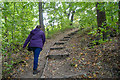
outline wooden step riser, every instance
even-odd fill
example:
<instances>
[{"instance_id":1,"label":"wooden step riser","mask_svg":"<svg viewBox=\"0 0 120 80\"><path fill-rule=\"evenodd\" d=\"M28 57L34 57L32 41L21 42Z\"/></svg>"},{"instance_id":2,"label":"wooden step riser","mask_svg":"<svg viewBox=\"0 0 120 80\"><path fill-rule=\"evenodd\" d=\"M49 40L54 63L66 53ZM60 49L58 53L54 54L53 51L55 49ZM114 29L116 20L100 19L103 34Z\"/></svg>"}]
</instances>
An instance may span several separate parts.
<instances>
[{"instance_id":1,"label":"wooden step riser","mask_svg":"<svg viewBox=\"0 0 120 80\"><path fill-rule=\"evenodd\" d=\"M54 43L54 45L64 45L64 43Z\"/></svg>"},{"instance_id":2,"label":"wooden step riser","mask_svg":"<svg viewBox=\"0 0 120 80\"><path fill-rule=\"evenodd\" d=\"M64 47L60 47L56 48L50 48L50 50L60 50L66 48Z\"/></svg>"},{"instance_id":3,"label":"wooden step riser","mask_svg":"<svg viewBox=\"0 0 120 80\"><path fill-rule=\"evenodd\" d=\"M69 34L67 35L70 36L71 36L77 33L79 30L76 31Z\"/></svg>"},{"instance_id":4,"label":"wooden step riser","mask_svg":"<svg viewBox=\"0 0 120 80\"><path fill-rule=\"evenodd\" d=\"M68 34L68 36L71 36L75 34L76 33L70 33L72 34Z\"/></svg>"},{"instance_id":5,"label":"wooden step riser","mask_svg":"<svg viewBox=\"0 0 120 80\"><path fill-rule=\"evenodd\" d=\"M72 37L64 37L64 39L67 39Z\"/></svg>"}]
</instances>

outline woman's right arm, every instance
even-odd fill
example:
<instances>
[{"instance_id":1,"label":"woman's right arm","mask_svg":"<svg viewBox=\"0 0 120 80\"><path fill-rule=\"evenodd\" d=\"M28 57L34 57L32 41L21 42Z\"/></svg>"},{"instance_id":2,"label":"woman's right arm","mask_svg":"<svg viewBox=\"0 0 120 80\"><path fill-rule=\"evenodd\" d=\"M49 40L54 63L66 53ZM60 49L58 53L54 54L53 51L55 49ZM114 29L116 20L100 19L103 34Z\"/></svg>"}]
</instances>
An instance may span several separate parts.
<instances>
[{"instance_id":1,"label":"woman's right arm","mask_svg":"<svg viewBox=\"0 0 120 80\"><path fill-rule=\"evenodd\" d=\"M32 36L31 31L27 38L23 46L23 48L25 48L30 40Z\"/></svg>"}]
</instances>

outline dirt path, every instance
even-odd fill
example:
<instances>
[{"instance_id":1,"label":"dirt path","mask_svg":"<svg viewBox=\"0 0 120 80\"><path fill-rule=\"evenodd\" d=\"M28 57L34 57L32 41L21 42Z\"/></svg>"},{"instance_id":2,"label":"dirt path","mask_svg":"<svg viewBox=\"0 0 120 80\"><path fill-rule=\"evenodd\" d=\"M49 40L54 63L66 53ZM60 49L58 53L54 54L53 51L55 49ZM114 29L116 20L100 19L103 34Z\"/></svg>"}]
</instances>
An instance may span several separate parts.
<instances>
[{"instance_id":1,"label":"dirt path","mask_svg":"<svg viewBox=\"0 0 120 80\"><path fill-rule=\"evenodd\" d=\"M56 41L54 44L55 45L52 45L49 52L48 52L46 65L42 76L40 77L42 78L46 78L46 72L49 76L49 78L53 78L55 77L51 75L54 75L54 73L51 74L50 72L53 71L55 72L56 69L55 68L59 69L57 68L61 69L60 68L62 69L59 71L56 72L61 73L56 75L58 76L54 78L61 78L60 77L61 75L68 76L62 73L67 73L69 76L71 72L69 72L71 70L62 70L63 68L62 66L61 68L61 63L65 62L66 63L67 63L66 60L67 56L68 58L70 54L69 49L66 49L65 45L75 33L79 31L77 28L76 30L71 32L67 34L63 37L61 37L63 38L58 40L60 41ZM50 63L60 63L60 64L56 64L58 65L54 67L55 66L51 66L50 68L50 65L49 67ZM66 64L67 69L69 66L69 64ZM74 74L74 72L71 73ZM68 73L66 72L68 71Z\"/></svg>"},{"instance_id":2,"label":"dirt path","mask_svg":"<svg viewBox=\"0 0 120 80\"><path fill-rule=\"evenodd\" d=\"M73 35L75 36L71 35L72 34L66 36L67 38L66 40L65 36L62 40L59 40L59 45L58 43L52 46L51 45L50 51L48 54L48 60L47 65L45 69L41 78L118 78L119 74L119 61L118 57L119 57L117 49L118 51L118 45L116 41L117 39L114 37L112 42L109 41L109 42L99 45L94 46L94 48L92 48L88 47L88 44L92 41L90 40L91 36L88 35L86 31L85 33L81 34L80 33ZM83 31L84 33L84 30Z\"/></svg>"},{"instance_id":3,"label":"dirt path","mask_svg":"<svg viewBox=\"0 0 120 80\"><path fill-rule=\"evenodd\" d=\"M47 39L47 40L44 46L43 50L40 55L39 59L38 68L39 69L42 71L34 77L32 73L33 71L33 52L29 53L29 56L25 57L25 60L17 70L16 67L13 71L13 73L9 73L12 75L12 78L102 78L116 78L119 70L117 69L120 69L119 66L119 59L118 50L118 45L116 41L118 39L114 38L110 38L114 40L112 42L110 41L104 44L94 46L94 48L90 48L89 45L89 44L92 40L91 41L92 37L91 36L87 34L90 30L91 29L85 29L80 31L79 30L78 28L67 30L58 34L57 34L50 39ZM76 35L76 33L78 30L79 32ZM111 62L111 61L115 63L114 64L112 63ZM111 53L113 54L110 54Z\"/></svg>"},{"instance_id":4,"label":"dirt path","mask_svg":"<svg viewBox=\"0 0 120 80\"><path fill-rule=\"evenodd\" d=\"M48 62L42 76L40 77L43 78L67 78L74 75L74 76L79 74L80 75L86 74L87 73L83 70L80 70L76 72L74 69L74 68L71 67L70 64L69 60L68 60L71 55L70 48L68 48L66 44L70 41L68 40L71 40L74 34L76 34L77 31L73 32L67 35L61 39L52 46L51 47L47 57L48 57L47 60L48 58ZM72 45L70 43L69 42L68 46Z\"/></svg>"},{"instance_id":5,"label":"dirt path","mask_svg":"<svg viewBox=\"0 0 120 80\"><path fill-rule=\"evenodd\" d=\"M38 65L39 63L38 69L42 70L41 71L40 73L35 76L33 76L32 71L33 73L32 69L33 63L32 65L33 60L33 56L31 59L28 60L32 61L28 64L27 68L25 65L24 70L24 71L20 73L22 74L19 74L18 78L39 78L43 75L43 71L46 63L46 60L47 52L51 49L49 48L55 44L55 42L57 42L62 39L64 39L62 38L73 32L79 29L77 28L75 29L66 30L65 32L62 32L58 34L51 39L47 39L46 43L45 44L42 52L40 54L39 61Z\"/></svg>"}]
</instances>

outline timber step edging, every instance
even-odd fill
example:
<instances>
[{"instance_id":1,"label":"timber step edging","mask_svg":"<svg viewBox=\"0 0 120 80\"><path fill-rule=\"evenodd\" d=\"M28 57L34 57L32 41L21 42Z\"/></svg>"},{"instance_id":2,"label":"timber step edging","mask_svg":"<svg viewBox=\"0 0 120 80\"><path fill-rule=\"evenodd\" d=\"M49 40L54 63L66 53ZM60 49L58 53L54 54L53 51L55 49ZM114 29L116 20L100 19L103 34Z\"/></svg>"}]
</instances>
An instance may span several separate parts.
<instances>
[{"instance_id":1,"label":"timber step edging","mask_svg":"<svg viewBox=\"0 0 120 80\"><path fill-rule=\"evenodd\" d=\"M64 47L51 47L50 50L60 50L66 48Z\"/></svg>"},{"instance_id":2,"label":"timber step edging","mask_svg":"<svg viewBox=\"0 0 120 80\"><path fill-rule=\"evenodd\" d=\"M66 43L60 42L55 42L54 45L62 45Z\"/></svg>"},{"instance_id":3,"label":"timber step edging","mask_svg":"<svg viewBox=\"0 0 120 80\"><path fill-rule=\"evenodd\" d=\"M66 36L65 38L64 36L64 39L71 38L70 36Z\"/></svg>"}]
</instances>

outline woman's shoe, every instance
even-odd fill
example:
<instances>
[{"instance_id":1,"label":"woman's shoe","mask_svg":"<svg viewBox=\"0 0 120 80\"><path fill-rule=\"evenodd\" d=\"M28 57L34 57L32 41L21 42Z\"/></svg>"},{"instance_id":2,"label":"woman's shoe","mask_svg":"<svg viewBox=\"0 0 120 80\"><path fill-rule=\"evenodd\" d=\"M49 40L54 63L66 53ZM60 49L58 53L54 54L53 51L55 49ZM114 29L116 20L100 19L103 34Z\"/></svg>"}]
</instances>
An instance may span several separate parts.
<instances>
[{"instance_id":1,"label":"woman's shoe","mask_svg":"<svg viewBox=\"0 0 120 80\"><path fill-rule=\"evenodd\" d=\"M34 75L40 72L40 70L36 70L38 69L34 70L33 71L33 75Z\"/></svg>"}]
</instances>

